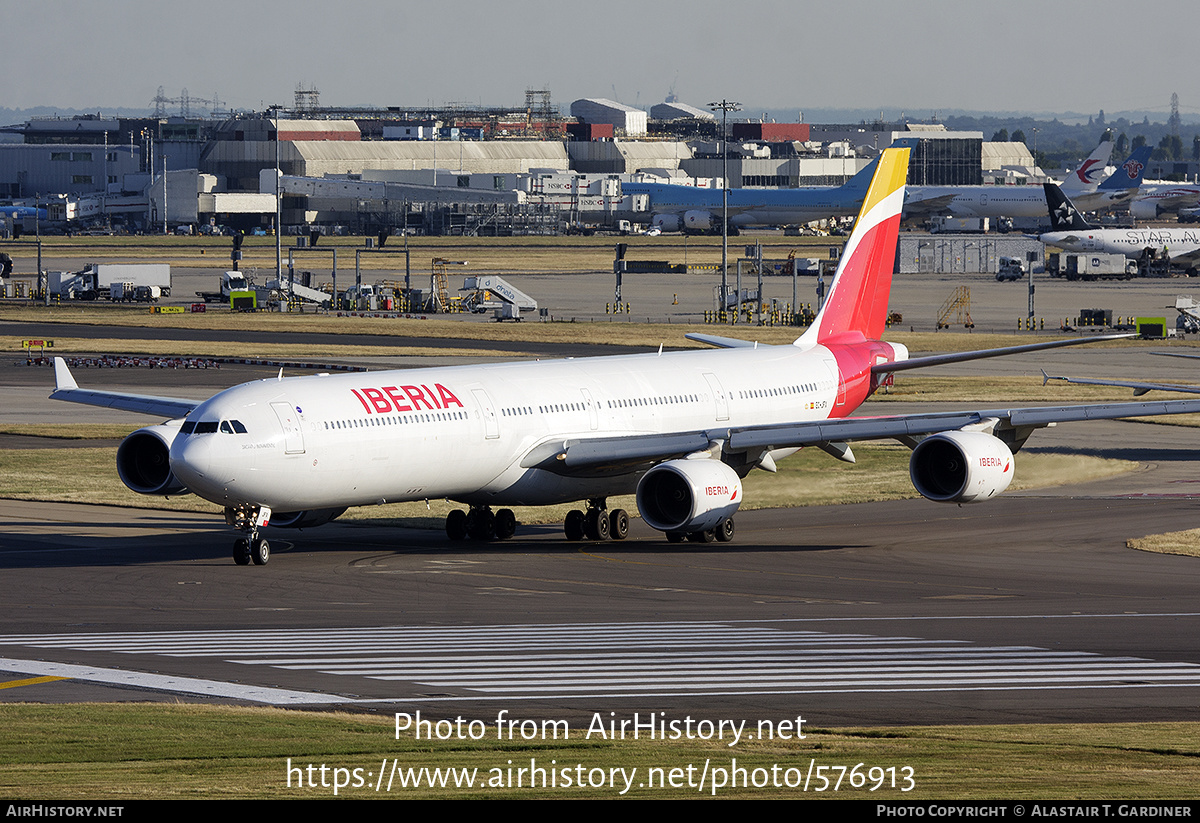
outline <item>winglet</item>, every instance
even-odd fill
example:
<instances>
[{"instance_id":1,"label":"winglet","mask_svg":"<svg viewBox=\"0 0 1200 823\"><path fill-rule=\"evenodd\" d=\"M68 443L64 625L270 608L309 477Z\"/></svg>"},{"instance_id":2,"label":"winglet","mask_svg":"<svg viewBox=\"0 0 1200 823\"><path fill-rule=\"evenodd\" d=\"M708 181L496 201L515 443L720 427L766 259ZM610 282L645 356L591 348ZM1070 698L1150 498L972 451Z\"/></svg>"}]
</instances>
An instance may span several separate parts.
<instances>
[{"instance_id":1,"label":"winglet","mask_svg":"<svg viewBox=\"0 0 1200 823\"><path fill-rule=\"evenodd\" d=\"M78 389L78 386L63 358L61 357L54 357L54 363L56 386L56 391Z\"/></svg>"}]
</instances>

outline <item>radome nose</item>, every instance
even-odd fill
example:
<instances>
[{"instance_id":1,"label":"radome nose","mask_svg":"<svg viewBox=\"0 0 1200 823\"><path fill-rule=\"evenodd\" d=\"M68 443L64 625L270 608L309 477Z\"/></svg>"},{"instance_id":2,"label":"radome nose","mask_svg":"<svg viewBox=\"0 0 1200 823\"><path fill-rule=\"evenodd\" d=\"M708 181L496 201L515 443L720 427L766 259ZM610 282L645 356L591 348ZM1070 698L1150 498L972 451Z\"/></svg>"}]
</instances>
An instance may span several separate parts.
<instances>
[{"instance_id":1,"label":"radome nose","mask_svg":"<svg viewBox=\"0 0 1200 823\"><path fill-rule=\"evenodd\" d=\"M170 463L173 474L190 489L197 492L223 485L223 479L219 477L219 464L214 458L215 435L181 435L174 440L170 452Z\"/></svg>"}]
</instances>

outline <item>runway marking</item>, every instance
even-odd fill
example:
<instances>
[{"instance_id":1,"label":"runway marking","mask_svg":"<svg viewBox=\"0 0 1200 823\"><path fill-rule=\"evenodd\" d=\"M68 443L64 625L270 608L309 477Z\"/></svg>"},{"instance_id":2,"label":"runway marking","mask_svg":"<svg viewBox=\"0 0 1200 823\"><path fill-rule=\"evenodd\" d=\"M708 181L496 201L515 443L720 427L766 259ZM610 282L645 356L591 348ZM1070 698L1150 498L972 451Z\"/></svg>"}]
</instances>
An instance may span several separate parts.
<instances>
[{"instance_id":1,"label":"runway marking","mask_svg":"<svg viewBox=\"0 0 1200 823\"><path fill-rule=\"evenodd\" d=\"M108 668L6 658L0 658L0 670L12 671L45 675L38 680L57 679L70 679L111 685L204 696L230 698L277 705L328 704L346 702L343 698L332 695L253 686L249 685L183 677L158 675Z\"/></svg>"},{"instance_id":2,"label":"runway marking","mask_svg":"<svg viewBox=\"0 0 1200 823\"><path fill-rule=\"evenodd\" d=\"M779 625L786 621L698 622L324 629L145 632L0 636L0 645L221 661L273 671L256 677L277 681L284 672L301 672L402 684L395 699L561 699L585 696L621 697L820 693L842 691L886 693L948 691L1200 687L1200 664L1017 645L986 645L968 641L811 630ZM292 702L357 702L329 696L288 691ZM207 693L210 686L178 690ZM363 691L349 682L345 691Z\"/></svg>"},{"instance_id":3,"label":"runway marking","mask_svg":"<svg viewBox=\"0 0 1200 823\"><path fill-rule=\"evenodd\" d=\"M70 678L59 676L45 676L11 681L0 683L0 689L17 688L62 680Z\"/></svg>"}]
</instances>

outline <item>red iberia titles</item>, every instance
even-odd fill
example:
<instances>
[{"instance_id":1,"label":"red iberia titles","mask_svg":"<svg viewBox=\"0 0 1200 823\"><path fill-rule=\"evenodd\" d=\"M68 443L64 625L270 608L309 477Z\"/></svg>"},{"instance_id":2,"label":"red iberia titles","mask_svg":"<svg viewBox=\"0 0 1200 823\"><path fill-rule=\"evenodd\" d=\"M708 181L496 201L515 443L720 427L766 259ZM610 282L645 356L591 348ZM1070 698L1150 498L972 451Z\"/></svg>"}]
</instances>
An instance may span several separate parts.
<instances>
[{"instance_id":1,"label":"red iberia titles","mask_svg":"<svg viewBox=\"0 0 1200 823\"><path fill-rule=\"evenodd\" d=\"M383 414L391 412L405 412L427 410L442 410L454 406L464 408L463 404L450 390L440 383L435 383L433 389L426 385L415 386L409 385L374 388L350 389L369 414Z\"/></svg>"}]
</instances>

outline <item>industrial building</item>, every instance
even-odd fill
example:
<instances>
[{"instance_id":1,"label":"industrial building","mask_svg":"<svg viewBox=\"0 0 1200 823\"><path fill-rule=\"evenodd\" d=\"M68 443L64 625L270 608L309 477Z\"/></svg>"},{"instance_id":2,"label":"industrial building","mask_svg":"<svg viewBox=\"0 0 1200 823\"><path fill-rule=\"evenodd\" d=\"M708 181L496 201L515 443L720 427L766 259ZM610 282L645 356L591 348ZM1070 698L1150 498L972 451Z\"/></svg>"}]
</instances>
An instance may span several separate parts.
<instances>
[{"instance_id":1,"label":"industrial building","mask_svg":"<svg viewBox=\"0 0 1200 823\"><path fill-rule=\"evenodd\" d=\"M205 119L183 117L107 118L100 115L34 119L18 129L24 144L0 144L0 200L58 202L63 220L102 217L144 230L190 226L271 227L275 219L275 167L280 172L284 228L337 223L361 232L397 228L433 231L448 225L495 222L487 214L535 214L538 232L548 224L575 225L638 211L636 203L623 201L618 187L623 179L713 186L756 187L837 186L847 181L897 136L921 136L909 172L910 183L980 183L990 164L989 181L1023 182L1020 169L1033 161L1022 144L988 144L978 132L949 132L938 126L880 124L841 126L745 121L730 123L730 141L721 140L720 125L710 112L672 100L647 112L603 98L576 100L563 118L544 90L529 90L524 108L490 108L453 103L439 109L320 109L308 91L293 110Z\"/></svg>"}]
</instances>

